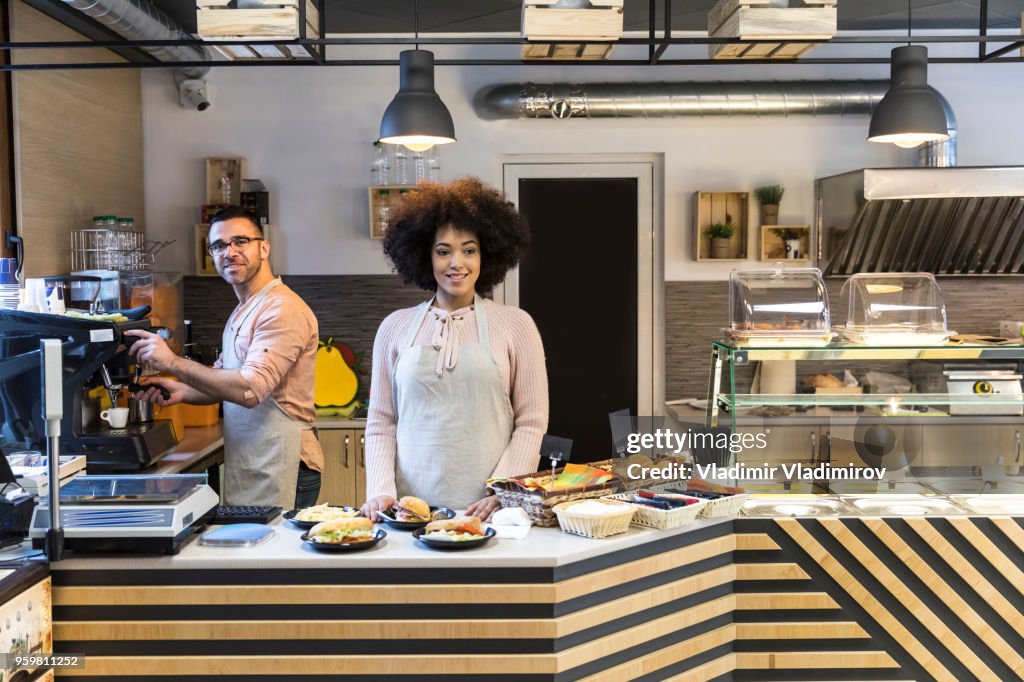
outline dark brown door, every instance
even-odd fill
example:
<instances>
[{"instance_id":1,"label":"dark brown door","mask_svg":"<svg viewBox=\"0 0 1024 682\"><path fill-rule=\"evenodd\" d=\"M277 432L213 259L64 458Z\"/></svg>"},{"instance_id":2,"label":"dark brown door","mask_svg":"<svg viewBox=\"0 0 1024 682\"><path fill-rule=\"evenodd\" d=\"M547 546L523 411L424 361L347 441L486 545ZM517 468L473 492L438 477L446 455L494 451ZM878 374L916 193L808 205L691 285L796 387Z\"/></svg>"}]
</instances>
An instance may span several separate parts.
<instances>
[{"instance_id":1,"label":"dark brown door","mask_svg":"<svg viewBox=\"0 0 1024 682\"><path fill-rule=\"evenodd\" d=\"M613 452L608 413L625 407L637 414L638 289L637 217L638 187L636 178L590 178L586 179L519 179L519 208L531 227L531 247L519 273L519 303L536 321L544 343L549 378L550 414L548 433L574 439L572 462L592 461L609 458Z\"/></svg>"}]
</instances>

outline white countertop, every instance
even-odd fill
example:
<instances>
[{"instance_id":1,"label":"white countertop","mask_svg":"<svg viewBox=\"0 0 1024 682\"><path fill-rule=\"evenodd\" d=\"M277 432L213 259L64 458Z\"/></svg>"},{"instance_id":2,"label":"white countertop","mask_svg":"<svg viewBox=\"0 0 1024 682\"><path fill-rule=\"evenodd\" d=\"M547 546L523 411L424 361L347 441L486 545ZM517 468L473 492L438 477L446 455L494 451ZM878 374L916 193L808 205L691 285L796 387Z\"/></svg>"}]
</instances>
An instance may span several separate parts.
<instances>
[{"instance_id":1,"label":"white countertop","mask_svg":"<svg viewBox=\"0 0 1024 682\"><path fill-rule=\"evenodd\" d=\"M631 527L627 533L602 539L592 539L566 533L557 528L532 528L525 540L495 538L481 547L458 550L432 550L413 539L411 532L395 530L383 525L388 536L372 549L349 553L329 553L317 551L299 539L304 532L279 516L270 524L277 532L270 540L256 547L222 549L200 546L194 537L176 556L148 555L73 555L51 566L51 570L145 570L154 569L195 570L226 569L363 568L444 567L450 568L553 567L569 564L724 522L731 522L733 517L718 519L699 519L681 528L663 531Z\"/></svg>"}]
</instances>

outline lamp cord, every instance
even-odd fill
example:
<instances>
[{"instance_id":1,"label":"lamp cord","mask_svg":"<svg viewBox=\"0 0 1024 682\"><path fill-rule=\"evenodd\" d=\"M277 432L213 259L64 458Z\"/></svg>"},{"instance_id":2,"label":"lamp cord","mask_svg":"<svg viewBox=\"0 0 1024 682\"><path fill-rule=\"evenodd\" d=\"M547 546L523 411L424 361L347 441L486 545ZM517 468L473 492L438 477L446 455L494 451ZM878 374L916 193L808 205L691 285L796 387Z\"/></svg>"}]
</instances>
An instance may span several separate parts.
<instances>
[{"instance_id":1,"label":"lamp cord","mask_svg":"<svg viewBox=\"0 0 1024 682\"><path fill-rule=\"evenodd\" d=\"M414 16L415 44L415 49L419 50L418 38L419 22L419 0L416 0L415 3Z\"/></svg>"},{"instance_id":2,"label":"lamp cord","mask_svg":"<svg viewBox=\"0 0 1024 682\"><path fill-rule=\"evenodd\" d=\"M912 34L912 0L908 0L908 41L907 45L910 47L911 43L910 39Z\"/></svg>"}]
</instances>

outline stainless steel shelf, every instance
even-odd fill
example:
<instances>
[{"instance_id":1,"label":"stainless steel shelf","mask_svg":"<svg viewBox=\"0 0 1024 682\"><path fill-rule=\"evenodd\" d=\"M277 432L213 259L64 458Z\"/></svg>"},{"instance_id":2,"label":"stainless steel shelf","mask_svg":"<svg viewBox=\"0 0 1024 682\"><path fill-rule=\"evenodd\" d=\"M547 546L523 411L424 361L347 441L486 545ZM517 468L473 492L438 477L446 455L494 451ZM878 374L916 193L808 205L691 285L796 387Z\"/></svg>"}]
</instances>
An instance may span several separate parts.
<instances>
[{"instance_id":1,"label":"stainless steel shelf","mask_svg":"<svg viewBox=\"0 0 1024 682\"><path fill-rule=\"evenodd\" d=\"M848 344L833 344L822 347L740 347L716 340L712 345L728 360L740 365L753 361L776 360L823 360L834 361L857 360L905 360L922 359L937 360L972 359L995 360L1024 360L1024 345L991 346L987 345L957 345L902 347L898 346L864 346Z\"/></svg>"},{"instance_id":2,"label":"stainless steel shelf","mask_svg":"<svg viewBox=\"0 0 1024 682\"><path fill-rule=\"evenodd\" d=\"M731 394L723 393L719 395L719 404L728 409L774 405L801 406L875 406L884 408L882 414L890 410L895 414L903 414L903 407L942 405L1023 405L1024 399L1020 395L1008 394L950 394L928 393L894 394Z\"/></svg>"}]
</instances>

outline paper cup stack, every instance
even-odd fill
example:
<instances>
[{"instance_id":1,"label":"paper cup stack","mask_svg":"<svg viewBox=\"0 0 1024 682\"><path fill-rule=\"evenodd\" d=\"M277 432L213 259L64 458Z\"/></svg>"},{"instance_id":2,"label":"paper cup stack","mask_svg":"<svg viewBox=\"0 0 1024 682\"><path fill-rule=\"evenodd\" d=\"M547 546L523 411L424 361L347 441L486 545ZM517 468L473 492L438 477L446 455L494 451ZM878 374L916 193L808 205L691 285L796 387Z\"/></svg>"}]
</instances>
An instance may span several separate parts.
<instances>
[{"instance_id":1,"label":"paper cup stack","mask_svg":"<svg viewBox=\"0 0 1024 682\"><path fill-rule=\"evenodd\" d=\"M7 309L17 309L19 301L19 285L16 279L16 259L12 258L0 258L0 308Z\"/></svg>"}]
</instances>

